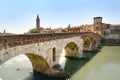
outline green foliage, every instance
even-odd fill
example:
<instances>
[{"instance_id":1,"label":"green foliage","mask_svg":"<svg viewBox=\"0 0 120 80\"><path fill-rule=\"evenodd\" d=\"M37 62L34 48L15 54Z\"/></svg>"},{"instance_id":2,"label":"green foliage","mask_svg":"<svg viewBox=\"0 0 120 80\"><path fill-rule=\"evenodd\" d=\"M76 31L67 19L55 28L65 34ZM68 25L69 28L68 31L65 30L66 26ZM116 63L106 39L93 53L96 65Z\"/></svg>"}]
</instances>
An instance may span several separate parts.
<instances>
[{"instance_id":1,"label":"green foliage","mask_svg":"<svg viewBox=\"0 0 120 80\"><path fill-rule=\"evenodd\" d=\"M30 29L27 33L36 33L36 28L32 28L34 29Z\"/></svg>"},{"instance_id":2,"label":"green foliage","mask_svg":"<svg viewBox=\"0 0 120 80\"><path fill-rule=\"evenodd\" d=\"M27 33L26 31L24 34L33 33L37 33L37 32L36 28L34 28L30 29ZM40 30L44 30L44 28L42 27L40 27ZM51 28L46 28L49 29Z\"/></svg>"}]
</instances>

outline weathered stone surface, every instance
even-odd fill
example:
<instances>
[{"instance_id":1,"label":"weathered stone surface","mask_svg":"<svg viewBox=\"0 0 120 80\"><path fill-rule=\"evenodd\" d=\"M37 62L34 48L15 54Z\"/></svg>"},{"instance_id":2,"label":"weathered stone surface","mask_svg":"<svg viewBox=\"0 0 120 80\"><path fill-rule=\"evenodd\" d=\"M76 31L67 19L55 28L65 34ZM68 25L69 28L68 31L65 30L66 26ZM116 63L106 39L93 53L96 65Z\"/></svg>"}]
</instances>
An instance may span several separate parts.
<instances>
[{"instance_id":1,"label":"weathered stone surface","mask_svg":"<svg viewBox=\"0 0 120 80\"><path fill-rule=\"evenodd\" d=\"M73 42L76 44L79 49L78 51L79 53L77 54L82 55L83 49L83 39L82 41L81 36L77 36L77 37L66 38L62 39L57 39L49 41L41 42L37 43L33 43L25 45L18 46L12 47L2 48L4 49L0 50L0 59L1 63L0 64L10 59L11 58L21 54L31 53L40 55L41 56L46 60L50 67L51 67L55 64L58 64L59 62L60 56L62 52L65 48L65 47L68 43ZM54 47L56 51L55 52L55 61L53 61L53 49Z\"/></svg>"},{"instance_id":2,"label":"weathered stone surface","mask_svg":"<svg viewBox=\"0 0 120 80\"><path fill-rule=\"evenodd\" d=\"M28 54L25 54L30 60L33 66L33 70L44 73L45 74L51 74L52 73L50 68L48 64L45 59L41 56L35 55L37 54L26 53Z\"/></svg>"}]
</instances>

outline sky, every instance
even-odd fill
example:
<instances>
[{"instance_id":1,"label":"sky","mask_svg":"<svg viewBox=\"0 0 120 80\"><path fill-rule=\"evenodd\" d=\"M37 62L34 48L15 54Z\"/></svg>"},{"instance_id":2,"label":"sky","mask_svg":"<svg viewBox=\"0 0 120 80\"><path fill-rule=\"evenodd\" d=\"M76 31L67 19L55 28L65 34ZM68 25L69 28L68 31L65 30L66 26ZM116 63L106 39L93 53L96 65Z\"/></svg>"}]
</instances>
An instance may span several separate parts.
<instances>
[{"instance_id":1,"label":"sky","mask_svg":"<svg viewBox=\"0 0 120 80\"><path fill-rule=\"evenodd\" d=\"M120 0L0 0L0 32L3 32L5 28L6 32L12 33L16 33L21 34L28 31L29 29L37 27L36 26L36 17L38 13L40 18L40 23L41 27L48 28L60 28L60 27L64 28L68 26L68 24L71 24L71 26L76 26L88 24L93 24L93 17L99 16L103 17L103 23L120 24Z\"/></svg>"}]
</instances>

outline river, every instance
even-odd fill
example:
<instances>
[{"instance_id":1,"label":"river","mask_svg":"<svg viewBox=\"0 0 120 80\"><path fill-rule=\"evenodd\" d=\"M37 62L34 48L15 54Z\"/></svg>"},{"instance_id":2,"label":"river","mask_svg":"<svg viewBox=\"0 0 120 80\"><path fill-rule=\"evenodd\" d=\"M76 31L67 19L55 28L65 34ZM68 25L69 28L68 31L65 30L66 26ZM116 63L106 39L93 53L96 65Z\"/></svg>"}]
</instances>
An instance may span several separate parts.
<instances>
[{"instance_id":1,"label":"river","mask_svg":"<svg viewBox=\"0 0 120 80\"><path fill-rule=\"evenodd\" d=\"M93 58L79 70L75 73L73 75L71 78L71 80L120 80L120 68L119 70L120 66L120 46L105 46L107 47L103 47L101 50L101 52L97 53L97 55Z\"/></svg>"},{"instance_id":2,"label":"river","mask_svg":"<svg viewBox=\"0 0 120 80\"><path fill-rule=\"evenodd\" d=\"M119 80L120 78L119 73L120 75L120 46L104 46L97 54L93 52L84 52L84 55L86 55L88 59L69 59L67 58L66 57L64 66L61 66L65 69L64 70L71 74L71 76L70 80ZM32 75L32 67L31 63L28 58L24 55L20 55L14 58L13 58L1 65L0 66L0 80L63 80L61 79L47 79L45 76L41 75Z\"/></svg>"}]
</instances>

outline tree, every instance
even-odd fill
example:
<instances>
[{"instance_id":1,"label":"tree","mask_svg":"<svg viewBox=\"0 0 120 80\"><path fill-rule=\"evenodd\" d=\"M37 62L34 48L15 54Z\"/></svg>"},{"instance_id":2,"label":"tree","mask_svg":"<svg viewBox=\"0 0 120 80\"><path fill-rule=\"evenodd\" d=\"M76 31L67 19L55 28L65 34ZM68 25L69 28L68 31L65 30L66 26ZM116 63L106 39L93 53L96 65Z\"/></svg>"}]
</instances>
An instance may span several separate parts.
<instances>
[{"instance_id":1,"label":"tree","mask_svg":"<svg viewBox=\"0 0 120 80\"><path fill-rule=\"evenodd\" d=\"M31 28L33 29L31 29L26 33L36 33L36 28Z\"/></svg>"},{"instance_id":2,"label":"tree","mask_svg":"<svg viewBox=\"0 0 120 80\"><path fill-rule=\"evenodd\" d=\"M33 33L37 33L37 32L36 28L34 28L30 29L27 33L26 31L24 34ZM40 30L44 30L44 28L42 27L40 27Z\"/></svg>"}]
</instances>

